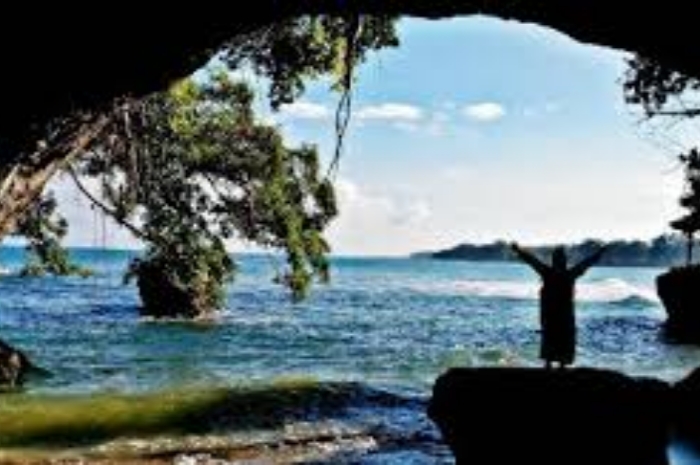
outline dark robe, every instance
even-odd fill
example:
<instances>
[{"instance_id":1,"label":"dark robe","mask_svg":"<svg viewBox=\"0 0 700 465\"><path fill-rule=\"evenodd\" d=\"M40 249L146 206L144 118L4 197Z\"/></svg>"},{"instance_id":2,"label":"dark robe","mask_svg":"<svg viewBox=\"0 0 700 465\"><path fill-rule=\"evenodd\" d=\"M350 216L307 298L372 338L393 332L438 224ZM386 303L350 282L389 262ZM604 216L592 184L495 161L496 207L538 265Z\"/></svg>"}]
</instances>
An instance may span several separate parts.
<instances>
[{"instance_id":1,"label":"dark robe","mask_svg":"<svg viewBox=\"0 0 700 465\"><path fill-rule=\"evenodd\" d=\"M558 266L545 264L534 255L522 249L515 244L513 249L517 256L536 271L542 279L542 286L540 292L540 307L541 341L540 356L548 365L552 362L558 362L563 366L572 364L575 357L576 335L576 328L574 312L574 291L575 281L585 273L587 269L599 260L606 249L602 247L572 267L566 267L566 256L562 248L561 259Z\"/></svg>"},{"instance_id":2,"label":"dark robe","mask_svg":"<svg viewBox=\"0 0 700 465\"><path fill-rule=\"evenodd\" d=\"M576 328L574 312L574 287L576 276L570 270L558 271L549 268L542 275L543 282L540 291L540 308L541 338L540 357L547 362L557 362L565 364L572 364L575 357L576 335Z\"/></svg>"}]
</instances>

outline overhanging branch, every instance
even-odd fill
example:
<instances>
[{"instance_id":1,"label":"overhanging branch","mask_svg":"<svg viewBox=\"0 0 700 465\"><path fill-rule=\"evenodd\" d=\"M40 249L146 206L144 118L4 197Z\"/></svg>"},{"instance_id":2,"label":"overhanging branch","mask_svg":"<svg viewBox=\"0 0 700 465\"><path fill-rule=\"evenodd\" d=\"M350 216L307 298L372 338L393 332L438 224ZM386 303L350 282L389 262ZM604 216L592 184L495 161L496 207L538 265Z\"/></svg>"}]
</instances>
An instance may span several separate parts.
<instances>
[{"instance_id":1,"label":"overhanging branch","mask_svg":"<svg viewBox=\"0 0 700 465\"><path fill-rule=\"evenodd\" d=\"M127 229L138 238L145 241L153 242L155 239L127 220L120 215L113 209L108 206L89 191L84 185L71 165L66 170L76 186L79 190L95 207L99 208L102 212L110 217L120 225Z\"/></svg>"}]
</instances>

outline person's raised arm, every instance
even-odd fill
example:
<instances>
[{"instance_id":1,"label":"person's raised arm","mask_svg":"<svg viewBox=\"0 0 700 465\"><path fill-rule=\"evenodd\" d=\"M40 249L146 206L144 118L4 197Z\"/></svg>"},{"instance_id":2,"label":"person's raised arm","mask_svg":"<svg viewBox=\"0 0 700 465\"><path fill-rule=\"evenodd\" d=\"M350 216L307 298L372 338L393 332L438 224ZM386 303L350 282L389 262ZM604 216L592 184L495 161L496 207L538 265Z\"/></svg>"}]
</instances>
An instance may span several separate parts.
<instances>
[{"instance_id":1,"label":"person's raised arm","mask_svg":"<svg viewBox=\"0 0 700 465\"><path fill-rule=\"evenodd\" d=\"M582 275L592 266L599 261L607 249L607 246L601 246L600 248L582 260L570 269L572 273L575 277L579 277Z\"/></svg>"},{"instance_id":2,"label":"person's raised arm","mask_svg":"<svg viewBox=\"0 0 700 465\"><path fill-rule=\"evenodd\" d=\"M549 267L541 261L533 254L521 248L517 243L514 242L509 245L511 249L519 259L534 269L536 272L542 276L546 273Z\"/></svg>"}]
</instances>

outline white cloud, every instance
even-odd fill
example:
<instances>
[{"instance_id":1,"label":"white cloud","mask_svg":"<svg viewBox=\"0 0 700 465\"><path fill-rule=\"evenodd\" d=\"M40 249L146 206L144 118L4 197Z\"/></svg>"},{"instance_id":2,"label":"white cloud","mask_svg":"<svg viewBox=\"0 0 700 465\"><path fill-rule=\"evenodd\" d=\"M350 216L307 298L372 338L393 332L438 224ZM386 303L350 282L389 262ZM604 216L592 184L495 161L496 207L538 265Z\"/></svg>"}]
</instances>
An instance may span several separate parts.
<instances>
[{"instance_id":1,"label":"white cloud","mask_svg":"<svg viewBox=\"0 0 700 465\"><path fill-rule=\"evenodd\" d=\"M396 129L407 132L424 132L429 135L436 136L443 136L446 132L446 128L452 118L447 111L436 111L426 112L425 109L412 105L400 103L383 103L385 104L371 105L362 107L356 112L355 117L357 121L357 126L362 127L369 122L384 122L389 124Z\"/></svg>"},{"instance_id":2,"label":"white cloud","mask_svg":"<svg viewBox=\"0 0 700 465\"><path fill-rule=\"evenodd\" d=\"M492 122L500 119L505 116L506 112L505 108L500 104L493 102L481 102L479 103L471 104L464 107L462 111L466 117L472 120L480 122Z\"/></svg>"},{"instance_id":3,"label":"white cloud","mask_svg":"<svg viewBox=\"0 0 700 465\"><path fill-rule=\"evenodd\" d=\"M430 206L427 201L420 199L399 199L393 201L390 205L392 210L390 218L395 225L400 226L405 226L418 225L429 219L432 213Z\"/></svg>"},{"instance_id":4,"label":"white cloud","mask_svg":"<svg viewBox=\"0 0 700 465\"><path fill-rule=\"evenodd\" d=\"M427 247L425 232L430 230L425 222L432 217L432 209L428 201L415 195L394 191L390 192L371 190L350 180L340 178L335 184L339 202L340 215L332 224L328 234L334 253L347 254L402 255L412 251L414 247Z\"/></svg>"},{"instance_id":5,"label":"white cloud","mask_svg":"<svg viewBox=\"0 0 700 465\"><path fill-rule=\"evenodd\" d=\"M343 209L359 209L379 213L393 224L398 226L418 224L428 219L431 215L432 211L427 201L411 196L370 192L364 190L355 183L347 179L339 179L335 185L340 200L341 214Z\"/></svg>"},{"instance_id":6,"label":"white cloud","mask_svg":"<svg viewBox=\"0 0 700 465\"><path fill-rule=\"evenodd\" d=\"M357 111L356 116L359 120L370 120L396 122L416 122L423 119L423 112L421 108L412 105L400 103L384 103L384 104L364 106Z\"/></svg>"},{"instance_id":7,"label":"white cloud","mask_svg":"<svg viewBox=\"0 0 700 465\"><path fill-rule=\"evenodd\" d=\"M324 105L308 101L299 101L292 103L283 105L280 109L281 115L287 118L294 119L319 120L328 118L330 115L330 110Z\"/></svg>"}]
</instances>

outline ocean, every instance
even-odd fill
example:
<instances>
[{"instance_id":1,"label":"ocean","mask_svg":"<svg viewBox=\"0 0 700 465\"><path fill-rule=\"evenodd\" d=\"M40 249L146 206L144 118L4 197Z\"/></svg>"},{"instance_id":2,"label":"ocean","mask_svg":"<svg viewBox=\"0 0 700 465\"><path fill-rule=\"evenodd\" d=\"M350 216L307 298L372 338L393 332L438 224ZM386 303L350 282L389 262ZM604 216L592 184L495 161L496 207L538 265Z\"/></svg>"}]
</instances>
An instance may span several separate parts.
<instances>
[{"instance_id":1,"label":"ocean","mask_svg":"<svg viewBox=\"0 0 700 465\"><path fill-rule=\"evenodd\" d=\"M158 322L139 318L136 286L121 283L126 264L138 252L74 249L75 259L97 271L91 278L19 278L14 274L24 260L21 249L5 248L0 251L0 262L7 272L0 279L0 338L24 350L38 365L53 375L31 380L24 393L15 396L18 403L57 398L65 399L155 395L178 403L178 394L216 390L231 392L272 389L280 395L291 388L298 403L286 422L229 428L219 420L214 433L197 433L209 442L197 441L172 453L179 461L214 456L203 444L256 444L264 438L274 444L289 444L288 435L309 434L297 444L304 463L451 463L451 458L423 410L435 378L452 366L539 366L538 277L526 267L516 263L482 263L402 258L333 258L331 284L315 286L307 301L292 303L286 290L271 282L277 268L284 265L280 257L253 255L238 256L240 270L228 293L228 303L215 320L204 322ZM635 375L651 376L673 381L686 376L700 362L700 348L664 345L659 336L664 314L654 290L654 277L664 270L652 268L597 268L581 279L577 288L578 365L609 368ZM102 448L130 449L120 434L105 433L99 443ZM5 446L32 446L21 438ZM150 447L161 447L156 439L148 439ZM302 385L310 396L297 395ZM331 396L334 402L318 401Z\"/></svg>"}]
</instances>

